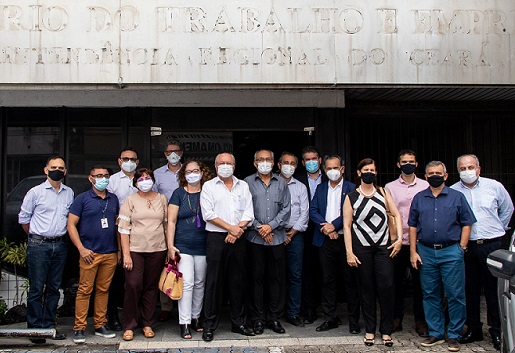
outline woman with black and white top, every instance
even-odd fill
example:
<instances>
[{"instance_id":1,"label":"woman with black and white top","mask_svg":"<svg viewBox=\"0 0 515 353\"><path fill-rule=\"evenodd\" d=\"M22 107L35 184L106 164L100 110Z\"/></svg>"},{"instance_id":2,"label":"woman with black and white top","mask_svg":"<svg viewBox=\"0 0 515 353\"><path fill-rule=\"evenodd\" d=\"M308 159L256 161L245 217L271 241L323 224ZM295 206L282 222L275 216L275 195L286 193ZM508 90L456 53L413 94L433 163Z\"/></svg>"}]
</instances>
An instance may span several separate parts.
<instances>
[{"instance_id":1,"label":"woman with black and white top","mask_svg":"<svg viewBox=\"0 0 515 353\"><path fill-rule=\"evenodd\" d=\"M343 214L344 222L344 236L347 253L347 262L350 266L358 268L358 273L362 308L366 329L364 340L365 345L369 346L373 345L376 329L376 293L378 294L381 313L379 328L384 345L388 347L394 346L391 336L393 323L394 309L394 264L393 259L398 253L402 246L402 228L401 217L388 191L379 191L376 185L376 176L377 172L375 163L371 158L361 160L357 169L357 189L347 195L344 204ZM390 212L395 216L397 226L397 238L390 239L386 209L386 201Z\"/></svg>"}]
</instances>

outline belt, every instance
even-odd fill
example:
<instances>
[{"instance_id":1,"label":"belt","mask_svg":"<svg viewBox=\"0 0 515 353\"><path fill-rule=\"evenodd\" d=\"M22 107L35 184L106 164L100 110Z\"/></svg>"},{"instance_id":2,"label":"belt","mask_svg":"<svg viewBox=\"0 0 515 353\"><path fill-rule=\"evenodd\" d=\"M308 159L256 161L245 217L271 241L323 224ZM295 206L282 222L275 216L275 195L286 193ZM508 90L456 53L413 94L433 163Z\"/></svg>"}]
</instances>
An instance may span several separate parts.
<instances>
[{"instance_id":1,"label":"belt","mask_svg":"<svg viewBox=\"0 0 515 353\"><path fill-rule=\"evenodd\" d=\"M63 238L63 236L50 237L51 236L42 236L34 234L29 234L29 238L35 239L37 240L41 240L45 242L58 242L62 240Z\"/></svg>"},{"instance_id":2,"label":"belt","mask_svg":"<svg viewBox=\"0 0 515 353\"><path fill-rule=\"evenodd\" d=\"M484 239L473 240L469 240L469 243L474 243L478 245L486 244L488 243L497 242L502 240L502 237L498 237L494 238Z\"/></svg>"},{"instance_id":3,"label":"belt","mask_svg":"<svg viewBox=\"0 0 515 353\"><path fill-rule=\"evenodd\" d=\"M436 244L430 244L419 241L419 243L427 247L432 248L436 250L438 250L454 245L458 243L457 241L453 242L442 243Z\"/></svg>"}]
</instances>

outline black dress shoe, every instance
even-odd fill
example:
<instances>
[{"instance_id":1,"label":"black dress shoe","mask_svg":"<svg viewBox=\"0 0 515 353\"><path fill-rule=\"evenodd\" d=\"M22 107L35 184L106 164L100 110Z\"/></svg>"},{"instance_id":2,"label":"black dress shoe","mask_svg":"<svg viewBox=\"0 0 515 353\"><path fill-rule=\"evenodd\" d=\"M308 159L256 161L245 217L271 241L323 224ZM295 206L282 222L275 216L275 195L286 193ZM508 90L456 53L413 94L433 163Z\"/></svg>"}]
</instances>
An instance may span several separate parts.
<instances>
[{"instance_id":1,"label":"black dress shoe","mask_svg":"<svg viewBox=\"0 0 515 353\"><path fill-rule=\"evenodd\" d=\"M204 329L204 331L202 335L202 339L207 342L212 341L214 339L214 335L213 330L209 329Z\"/></svg>"},{"instance_id":2,"label":"black dress shoe","mask_svg":"<svg viewBox=\"0 0 515 353\"><path fill-rule=\"evenodd\" d=\"M343 324L340 318L338 317L337 316L336 321L337 325L342 325Z\"/></svg>"},{"instance_id":3,"label":"black dress shoe","mask_svg":"<svg viewBox=\"0 0 515 353\"><path fill-rule=\"evenodd\" d=\"M30 338L30 341L35 344L44 344L46 343L46 339L44 338Z\"/></svg>"},{"instance_id":4,"label":"black dress shoe","mask_svg":"<svg viewBox=\"0 0 515 353\"><path fill-rule=\"evenodd\" d=\"M269 321L266 326L270 329L276 333L281 334L285 333L285 329L284 329L279 321Z\"/></svg>"},{"instance_id":5,"label":"black dress shoe","mask_svg":"<svg viewBox=\"0 0 515 353\"><path fill-rule=\"evenodd\" d=\"M238 333L245 336L255 336L255 335L254 331L250 328L246 327L245 325L237 326L233 325L231 329L232 332L234 333Z\"/></svg>"},{"instance_id":6,"label":"black dress shoe","mask_svg":"<svg viewBox=\"0 0 515 353\"><path fill-rule=\"evenodd\" d=\"M349 333L355 335L359 334L361 331L359 325L355 323L349 323Z\"/></svg>"},{"instance_id":7,"label":"black dress shoe","mask_svg":"<svg viewBox=\"0 0 515 353\"><path fill-rule=\"evenodd\" d=\"M256 321L254 324L254 331L255 335L259 335L263 333L264 329L264 325L263 322L259 321Z\"/></svg>"},{"instance_id":8,"label":"black dress shoe","mask_svg":"<svg viewBox=\"0 0 515 353\"><path fill-rule=\"evenodd\" d=\"M119 319L118 314L119 313L112 313L108 315L108 326L111 331L120 331L122 330L122 326Z\"/></svg>"},{"instance_id":9,"label":"black dress shoe","mask_svg":"<svg viewBox=\"0 0 515 353\"><path fill-rule=\"evenodd\" d=\"M470 343L483 340L483 336L482 332L468 331L463 336L459 342L459 343L464 344Z\"/></svg>"},{"instance_id":10,"label":"black dress shoe","mask_svg":"<svg viewBox=\"0 0 515 353\"><path fill-rule=\"evenodd\" d=\"M303 323L306 324L310 324L316 321L316 313L312 311L309 311L304 317Z\"/></svg>"},{"instance_id":11,"label":"black dress shoe","mask_svg":"<svg viewBox=\"0 0 515 353\"><path fill-rule=\"evenodd\" d=\"M338 325L336 322L330 321L324 321L321 325L316 328L317 333L318 332L327 331L338 327Z\"/></svg>"},{"instance_id":12,"label":"black dress shoe","mask_svg":"<svg viewBox=\"0 0 515 353\"><path fill-rule=\"evenodd\" d=\"M67 335L65 333L61 333L57 331L56 332L53 338L51 339L56 340L63 340L67 338Z\"/></svg>"},{"instance_id":13,"label":"black dress shoe","mask_svg":"<svg viewBox=\"0 0 515 353\"><path fill-rule=\"evenodd\" d=\"M295 316L291 318L289 318L288 317L287 322L294 326L300 327L304 327L305 326L303 322L302 321L299 316Z\"/></svg>"},{"instance_id":14,"label":"black dress shoe","mask_svg":"<svg viewBox=\"0 0 515 353\"><path fill-rule=\"evenodd\" d=\"M499 351L501 348L501 341L500 337L496 335L492 335L492 343L495 349Z\"/></svg>"}]
</instances>

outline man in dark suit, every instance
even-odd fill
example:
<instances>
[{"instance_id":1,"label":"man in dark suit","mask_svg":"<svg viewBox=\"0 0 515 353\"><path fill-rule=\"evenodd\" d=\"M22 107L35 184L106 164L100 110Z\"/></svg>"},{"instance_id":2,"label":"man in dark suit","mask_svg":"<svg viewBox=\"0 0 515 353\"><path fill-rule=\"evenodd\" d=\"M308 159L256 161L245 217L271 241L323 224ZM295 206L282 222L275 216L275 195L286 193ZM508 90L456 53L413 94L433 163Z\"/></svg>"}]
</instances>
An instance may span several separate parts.
<instances>
[{"instance_id":1,"label":"man in dark suit","mask_svg":"<svg viewBox=\"0 0 515 353\"><path fill-rule=\"evenodd\" d=\"M312 324L316 319L316 311L320 298L321 281L318 275L320 272L318 254L318 247L313 245L313 240L314 224L310 219L307 229L304 234L304 248L302 272L302 289L301 310L304 324ZM326 175L320 168L322 160L316 147L312 146L306 146L302 152L302 165L306 168L293 176L307 187L308 195L308 200L311 201L319 184L328 180Z\"/></svg>"},{"instance_id":2,"label":"man in dark suit","mask_svg":"<svg viewBox=\"0 0 515 353\"><path fill-rule=\"evenodd\" d=\"M321 325L317 327L315 331L326 331L337 327L341 322L337 314L337 286L339 269L343 269L348 308L349 332L357 335L360 331L358 324L359 318L359 302L356 284L353 278L350 267L346 263L346 254L343 236L343 223L342 206L346 195L355 189L355 185L342 177L345 169L341 156L331 155L324 158L324 170L329 180L320 184L317 188L310 205L310 219L314 222L315 226L313 237L313 245L319 247L320 263L323 281L322 292L322 307L324 312L325 320Z\"/></svg>"}]
</instances>

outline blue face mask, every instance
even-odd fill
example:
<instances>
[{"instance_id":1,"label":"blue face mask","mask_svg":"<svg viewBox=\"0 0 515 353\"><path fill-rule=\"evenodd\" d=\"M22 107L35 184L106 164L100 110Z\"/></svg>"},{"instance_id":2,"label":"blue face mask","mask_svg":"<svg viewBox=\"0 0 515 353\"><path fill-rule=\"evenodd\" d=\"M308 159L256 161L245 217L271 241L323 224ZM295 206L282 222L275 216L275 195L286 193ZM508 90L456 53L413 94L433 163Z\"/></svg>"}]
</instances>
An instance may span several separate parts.
<instances>
[{"instance_id":1,"label":"blue face mask","mask_svg":"<svg viewBox=\"0 0 515 353\"><path fill-rule=\"evenodd\" d=\"M109 183L109 179L105 178L98 178L96 179L95 180L95 184L93 185L96 189L100 191L104 191L107 187Z\"/></svg>"},{"instance_id":2,"label":"blue face mask","mask_svg":"<svg viewBox=\"0 0 515 353\"><path fill-rule=\"evenodd\" d=\"M319 165L317 160L310 160L305 163L306 170L310 173L314 173L318 171L319 169Z\"/></svg>"}]
</instances>

